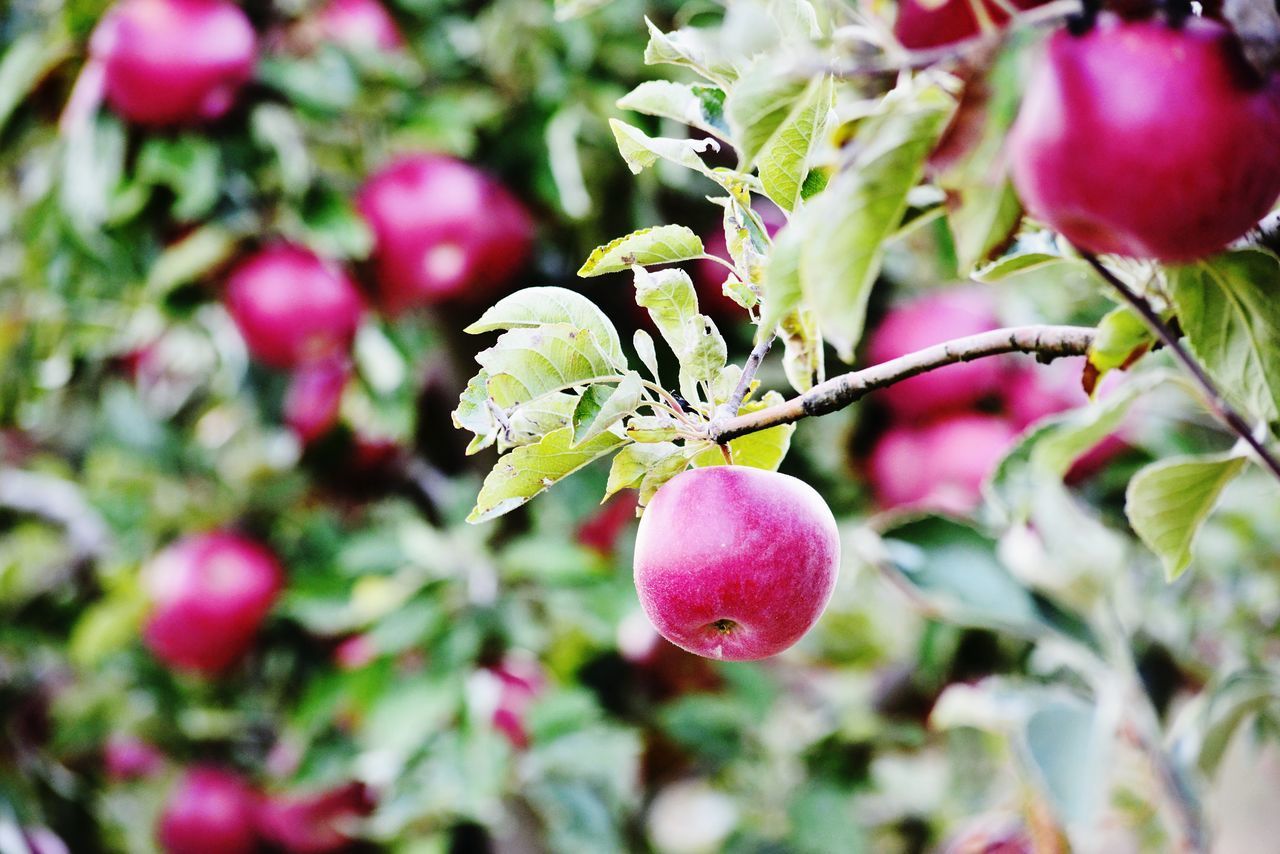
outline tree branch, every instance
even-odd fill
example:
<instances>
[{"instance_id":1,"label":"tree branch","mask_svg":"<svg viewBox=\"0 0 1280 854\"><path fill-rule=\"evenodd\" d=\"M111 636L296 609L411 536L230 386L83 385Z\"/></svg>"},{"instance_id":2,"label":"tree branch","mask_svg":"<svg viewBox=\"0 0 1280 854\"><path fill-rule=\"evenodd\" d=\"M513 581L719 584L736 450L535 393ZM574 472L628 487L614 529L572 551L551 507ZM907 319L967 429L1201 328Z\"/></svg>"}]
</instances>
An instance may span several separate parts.
<instances>
[{"instance_id":1,"label":"tree branch","mask_svg":"<svg viewBox=\"0 0 1280 854\"><path fill-rule=\"evenodd\" d=\"M756 345L753 349L744 365L739 382L729 400L722 406L720 416L727 418L736 415L740 409L750 389L751 384L758 370L774 341L776 336L772 335Z\"/></svg>"},{"instance_id":2,"label":"tree branch","mask_svg":"<svg viewBox=\"0 0 1280 854\"><path fill-rule=\"evenodd\" d=\"M1253 450L1260 461L1276 478L1280 480L1280 462L1265 446L1242 416L1227 402L1214 381L1183 345L1179 337L1159 315L1145 298L1134 291L1101 262L1096 255L1081 251L1082 258L1143 318L1149 328L1185 369L1205 397L1207 405L1214 415Z\"/></svg>"},{"instance_id":3,"label":"tree branch","mask_svg":"<svg viewBox=\"0 0 1280 854\"><path fill-rule=\"evenodd\" d=\"M1096 331L1086 327L1035 325L1000 329L948 341L883 363L835 377L784 403L751 413L715 421L709 426L708 439L720 443L768 428L798 421L806 417L828 414L852 404L870 392L946 365L997 355L1020 352L1036 354L1042 362L1061 357L1085 355L1093 340Z\"/></svg>"}]
</instances>

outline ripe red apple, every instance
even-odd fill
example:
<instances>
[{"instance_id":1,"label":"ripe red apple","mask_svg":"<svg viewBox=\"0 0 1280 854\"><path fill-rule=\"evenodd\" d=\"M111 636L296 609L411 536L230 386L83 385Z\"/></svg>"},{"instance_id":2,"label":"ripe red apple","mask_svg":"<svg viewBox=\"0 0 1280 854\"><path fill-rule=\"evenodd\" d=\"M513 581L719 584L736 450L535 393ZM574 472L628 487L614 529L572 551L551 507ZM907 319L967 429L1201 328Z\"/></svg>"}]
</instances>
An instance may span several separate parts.
<instances>
[{"instance_id":1,"label":"ripe red apple","mask_svg":"<svg viewBox=\"0 0 1280 854\"><path fill-rule=\"evenodd\" d=\"M1005 3L994 0L899 0L894 27L894 35L902 46L912 50L923 50L943 46L974 37L987 29L994 30L1004 26L1010 19ZM1045 0L1013 0L1012 6L1024 10L1041 4Z\"/></svg>"},{"instance_id":2,"label":"ripe red apple","mask_svg":"<svg viewBox=\"0 0 1280 854\"><path fill-rule=\"evenodd\" d=\"M245 780L233 773L213 766L197 766L187 771L170 795L158 824L157 837L161 848L168 854L250 854L257 850L256 814L258 797Z\"/></svg>"},{"instance_id":3,"label":"ripe red apple","mask_svg":"<svg viewBox=\"0 0 1280 854\"><path fill-rule=\"evenodd\" d=\"M259 627L277 597L283 583L283 572L275 557L266 548L252 541L226 531L187 536L157 554L144 569L144 584L153 605L143 633L147 645L156 657L173 667L208 674L220 673L241 657L251 645Z\"/></svg>"},{"instance_id":4,"label":"ripe red apple","mask_svg":"<svg viewBox=\"0 0 1280 854\"><path fill-rule=\"evenodd\" d=\"M158 773L164 766L164 755L153 745L135 737L116 733L107 739L103 749L103 759L105 771L108 779L114 782L125 782L150 777Z\"/></svg>"},{"instance_id":5,"label":"ripe red apple","mask_svg":"<svg viewBox=\"0 0 1280 854\"><path fill-rule=\"evenodd\" d=\"M986 292L975 289L959 289L925 296L891 310L871 335L868 347L869 361L878 364L947 340L988 331L999 326L993 301ZM912 420L970 407L981 399L998 393L1006 375L1007 363L1003 360L987 358L951 365L915 376L877 392L877 397L896 417Z\"/></svg>"},{"instance_id":6,"label":"ripe red apple","mask_svg":"<svg viewBox=\"0 0 1280 854\"><path fill-rule=\"evenodd\" d=\"M525 723L529 708L545 686L545 676L536 661L508 656L498 665L488 669L498 679L499 689L492 720L493 726L505 735L515 748L522 750L529 746L529 735Z\"/></svg>"},{"instance_id":7,"label":"ripe red apple","mask_svg":"<svg viewBox=\"0 0 1280 854\"><path fill-rule=\"evenodd\" d=\"M1083 250L1176 262L1196 260L1219 250L1254 227L1280 195L1280 85L1274 77L1264 82L1247 64L1232 31L1217 21L1192 16L1176 29L1160 19L1128 21L1107 13L1083 36L1061 31L1052 36L1029 84L1009 141L1014 182L1029 211Z\"/></svg>"},{"instance_id":8,"label":"ripe red apple","mask_svg":"<svg viewBox=\"0 0 1280 854\"><path fill-rule=\"evenodd\" d=\"M867 475L878 503L886 509L905 506L926 507L963 514L976 507L981 498L981 486L1016 439L1018 431L1004 418L977 414L955 414L923 426L894 425L879 439L869 458Z\"/></svg>"},{"instance_id":9,"label":"ripe red apple","mask_svg":"<svg viewBox=\"0 0 1280 854\"><path fill-rule=\"evenodd\" d=\"M659 489L641 519L635 547L634 577L641 605L657 631L679 647L705 657L727 660L753 660L775 655L796 643L820 616L832 592L839 566L839 539L834 516L815 490L800 480L779 473L739 466L718 466L685 471Z\"/></svg>"},{"instance_id":10,"label":"ripe red apple","mask_svg":"<svg viewBox=\"0 0 1280 854\"><path fill-rule=\"evenodd\" d=\"M373 807L369 792L361 783L353 783L311 794L278 794L265 798L258 812L258 827L262 836L278 848L290 854L328 854L345 850L352 842L351 830L354 823L371 812Z\"/></svg>"},{"instance_id":11,"label":"ripe red apple","mask_svg":"<svg viewBox=\"0 0 1280 854\"><path fill-rule=\"evenodd\" d=\"M341 267L299 246L279 243L268 246L241 263L232 272L226 285L225 302L252 355L264 364L285 369L345 355L350 347L361 318L363 307L359 291Z\"/></svg>"},{"instance_id":12,"label":"ripe red apple","mask_svg":"<svg viewBox=\"0 0 1280 854\"><path fill-rule=\"evenodd\" d=\"M492 177L462 161L442 155L416 154L399 158L370 178L359 192L356 203L375 235L374 264L382 304L393 313L419 306L460 299L482 300L523 268L532 246L533 224L522 204Z\"/></svg>"},{"instance_id":13,"label":"ripe red apple","mask_svg":"<svg viewBox=\"0 0 1280 854\"><path fill-rule=\"evenodd\" d=\"M400 50L404 45L404 40L394 20L383 5L376 0L330 0L316 15L314 20L320 39L335 44L355 50Z\"/></svg>"},{"instance_id":14,"label":"ripe red apple","mask_svg":"<svg viewBox=\"0 0 1280 854\"><path fill-rule=\"evenodd\" d=\"M101 81L108 104L124 118L142 125L171 125L215 119L230 111L239 88L252 78L257 52L256 35L241 7L227 0L121 0L110 8L95 30L90 43L91 62L101 67Z\"/></svg>"},{"instance_id":15,"label":"ripe red apple","mask_svg":"<svg viewBox=\"0 0 1280 854\"><path fill-rule=\"evenodd\" d=\"M291 379L286 392L283 405L285 422L303 443L309 443L327 433L338 421L343 393L351 374L350 362L344 357L337 357L303 365L296 370Z\"/></svg>"}]
</instances>

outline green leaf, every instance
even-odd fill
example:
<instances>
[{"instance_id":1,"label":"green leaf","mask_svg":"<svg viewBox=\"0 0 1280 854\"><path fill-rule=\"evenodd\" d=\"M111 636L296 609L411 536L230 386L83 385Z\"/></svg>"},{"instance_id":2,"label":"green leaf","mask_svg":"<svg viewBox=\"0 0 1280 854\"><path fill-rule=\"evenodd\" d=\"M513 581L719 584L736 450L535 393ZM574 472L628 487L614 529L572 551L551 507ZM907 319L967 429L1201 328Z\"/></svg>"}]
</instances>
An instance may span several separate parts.
<instances>
[{"instance_id":1,"label":"green leaf","mask_svg":"<svg viewBox=\"0 0 1280 854\"><path fill-rule=\"evenodd\" d=\"M1176 720L1171 733L1171 752L1184 768L1195 767L1208 778L1214 775L1240 725L1256 714L1272 707L1280 706L1280 676L1267 670L1250 669L1233 673L1192 700Z\"/></svg>"},{"instance_id":2,"label":"green leaf","mask_svg":"<svg viewBox=\"0 0 1280 854\"><path fill-rule=\"evenodd\" d=\"M1148 349L1154 341L1154 337L1140 316L1127 307L1120 306L1107 313L1098 323L1096 335L1089 349L1088 362L1097 370L1099 378L1112 370L1127 366L1141 353Z\"/></svg>"},{"instance_id":3,"label":"green leaf","mask_svg":"<svg viewBox=\"0 0 1280 854\"><path fill-rule=\"evenodd\" d=\"M723 57L719 49L714 43L714 35L690 27L663 34L646 16L645 20L650 37L644 53L645 64L673 64L689 68L726 90L737 77L737 70L729 60Z\"/></svg>"},{"instance_id":4,"label":"green leaf","mask_svg":"<svg viewBox=\"0 0 1280 854\"><path fill-rule=\"evenodd\" d=\"M729 131L724 111L726 96L722 89L712 86L679 83L663 80L655 80L642 83L617 102L617 107L653 116L671 119L721 137L728 137Z\"/></svg>"},{"instance_id":5,"label":"green leaf","mask_svg":"<svg viewBox=\"0 0 1280 854\"><path fill-rule=\"evenodd\" d=\"M633 345L639 359L649 372L652 380L661 386L661 381L655 345L651 335L643 329L637 329L633 336Z\"/></svg>"},{"instance_id":6,"label":"green leaf","mask_svg":"<svg viewBox=\"0 0 1280 854\"><path fill-rule=\"evenodd\" d=\"M292 111L280 104L264 103L254 108L250 118L251 134L256 144L272 153L275 158L279 183L286 195L299 196L308 188L313 174L313 167L302 127Z\"/></svg>"},{"instance_id":7,"label":"green leaf","mask_svg":"<svg viewBox=\"0 0 1280 854\"><path fill-rule=\"evenodd\" d=\"M728 92L725 105L726 118L740 156L740 168L748 169L755 165L758 157L793 113L797 104L811 87L811 82L792 78L784 74L779 74L772 57L764 56L746 72Z\"/></svg>"},{"instance_id":8,"label":"green leaf","mask_svg":"<svg viewBox=\"0 0 1280 854\"><path fill-rule=\"evenodd\" d=\"M683 454L683 447L670 442L660 442L643 444L628 444L614 457L606 486L606 499L623 489L640 487L647 473L674 455Z\"/></svg>"},{"instance_id":9,"label":"green leaf","mask_svg":"<svg viewBox=\"0 0 1280 854\"><path fill-rule=\"evenodd\" d=\"M727 346L711 318L699 313L696 292L688 274L678 269L661 270L651 274L638 266L635 271L638 304L648 310L660 332L679 360L681 393L689 401L699 400L697 384L713 382L727 361Z\"/></svg>"},{"instance_id":10,"label":"green leaf","mask_svg":"<svg viewBox=\"0 0 1280 854\"><path fill-rule=\"evenodd\" d=\"M1255 415L1273 421L1280 417L1280 306L1276 299L1276 282L1280 280L1280 259L1260 250L1243 250L1224 254L1190 266L1168 270L1169 287L1178 317L1190 348L1231 400Z\"/></svg>"},{"instance_id":11,"label":"green leaf","mask_svg":"<svg viewBox=\"0 0 1280 854\"><path fill-rule=\"evenodd\" d=\"M661 487L687 469L691 460L699 453L700 447L686 445L681 447L675 452L661 458L651 464L640 481L638 503L641 508L645 507Z\"/></svg>"},{"instance_id":12,"label":"green leaf","mask_svg":"<svg viewBox=\"0 0 1280 854\"><path fill-rule=\"evenodd\" d=\"M1083 702L1058 700L1036 709L1025 722L1021 741L1026 760L1063 824L1080 827L1089 825L1104 799L1108 770L1105 759L1107 752L1107 733L1098 732L1097 711Z\"/></svg>"},{"instance_id":13,"label":"green leaf","mask_svg":"<svg viewBox=\"0 0 1280 854\"><path fill-rule=\"evenodd\" d=\"M789 382L797 392L803 393L825 380L825 352L817 318L808 310L799 310L785 317L779 325L779 334L785 347L783 362L784 370Z\"/></svg>"},{"instance_id":14,"label":"green leaf","mask_svg":"<svg viewBox=\"0 0 1280 854\"><path fill-rule=\"evenodd\" d=\"M572 447L573 430L570 426L548 433L537 443L516 448L501 459L486 478L477 498L476 505L466 520L474 524L498 517L522 505L561 479L617 449L626 440L610 432L603 433L577 447Z\"/></svg>"},{"instance_id":15,"label":"green leaf","mask_svg":"<svg viewBox=\"0 0 1280 854\"><path fill-rule=\"evenodd\" d=\"M350 60L339 49L323 44L315 53L305 57L291 57L280 54L273 54L262 59L258 66L258 77L264 83L282 93L289 101L304 109L323 114L339 114L351 109L360 93L360 86Z\"/></svg>"},{"instance_id":16,"label":"green leaf","mask_svg":"<svg viewBox=\"0 0 1280 854\"><path fill-rule=\"evenodd\" d=\"M146 285L149 297L158 300L178 286L201 279L232 256L238 243L238 236L227 229L217 224L208 224L196 229L169 246L159 255L149 271Z\"/></svg>"},{"instance_id":17,"label":"green leaf","mask_svg":"<svg viewBox=\"0 0 1280 854\"><path fill-rule=\"evenodd\" d=\"M568 324L552 324L534 328L521 328L510 330L499 337L494 347L481 352L476 358L488 375L487 386L488 394L499 407L506 409L527 402L545 394L569 389L614 376L624 367L615 363L606 343L603 348L591 330Z\"/></svg>"},{"instance_id":18,"label":"green leaf","mask_svg":"<svg viewBox=\"0 0 1280 854\"><path fill-rule=\"evenodd\" d=\"M1061 265L1071 265L1081 270L1088 269L1085 263L1077 259L1067 259L1057 255L1040 252L1019 252L999 258L986 266L973 270L970 275L973 280L986 283L993 283L1020 274L1036 271L1046 267Z\"/></svg>"},{"instance_id":19,"label":"green leaf","mask_svg":"<svg viewBox=\"0 0 1280 854\"><path fill-rule=\"evenodd\" d=\"M298 239L321 255L331 258L361 260L366 259L373 247L372 231L349 197L330 188L324 188L318 192L310 193L301 211L298 226Z\"/></svg>"},{"instance_id":20,"label":"green leaf","mask_svg":"<svg viewBox=\"0 0 1280 854\"><path fill-rule=\"evenodd\" d=\"M610 4L614 0L555 0L555 19L561 23L583 17Z\"/></svg>"},{"instance_id":21,"label":"green leaf","mask_svg":"<svg viewBox=\"0 0 1280 854\"><path fill-rule=\"evenodd\" d=\"M949 195L947 221L953 238L960 274L967 277L973 270L1007 245L1013 237L1021 221L1023 210L1019 199L1010 182L1005 181L993 186L982 184L970 185L962 195Z\"/></svg>"},{"instance_id":22,"label":"green leaf","mask_svg":"<svg viewBox=\"0 0 1280 854\"><path fill-rule=\"evenodd\" d=\"M28 95L52 70L69 56L72 45L63 34L27 33L13 39L0 61L0 132L4 129L17 107L25 101Z\"/></svg>"},{"instance_id":23,"label":"green leaf","mask_svg":"<svg viewBox=\"0 0 1280 854\"><path fill-rule=\"evenodd\" d=\"M582 277L592 277L622 271L636 265L645 266L671 263L695 259L704 253L702 241L692 229L679 225L665 225L636 231L595 249L576 274Z\"/></svg>"},{"instance_id":24,"label":"green leaf","mask_svg":"<svg viewBox=\"0 0 1280 854\"><path fill-rule=\"evenodd\" d=\"M148 186L161 186L170 190L174 197L171 213L179 220L188 221L198 219L206 215L218 201L222 184L221 156L218 147L206 138L192 134L185 134L176 138L151 138L145 142L139 154L136 170L136 181Z\"/></svg>"},{"instance_id":25,"label":"green leaf","mask_svg":"<svg viewBox=\"0 0 1280 854\"><path fill-rule=\"evenodd\" d=\"M126 151L126 138L123 125L111 114L100 114L83 132L72 134L65 144L59 189L59 202L68 219L82 232L97 232L108 217L111 200L120 186L123 175Z\"/></svg>"},{"instance_id":26,"label":"green leaf","mask_svg":"<svg viewBox=\"0 0 1280 854\"><path fill-rule=\"evenodd\" d=\"M771 471L776 471L788 453L795 424L785 424L748 434L730 441L729 446L733 464ZM726 465L722 452L715 445L697 454L692 464L699 467ZM739 412L746 413L756 411L767 406L783 403L783 397L772 390L759 401L745 405Z\"/></svg>"},{"instance_id":27,"label":"green leaf","mask_svg":"<svg viewBox=\"0 0 1280 854\"><path fill-rule=\"evenodd\" d=\"M1243 469L1247 458L1231 453L1213 455L1176 457L1159 461L1143 469L1131 480L1126 495L1126 513L1134 530L1146 545L1161 558L1168 581L1176 580L1190 564L1192 543L1201 526L1209 515L1224 489Z\"/></svg>"},{"instance_id":28,"label":"green leaf","mask_svg":"<svg viewBox=\"0 0 1280 854\"><path fill-rule=\"evenodd\" d=\"M618 119L610 119L610 126L621 154L631 172L637 175L661 159L712 177L713 173L699 155L708 151L719 151L720 145L712 138L697 140L650 137L639 129Z\"/></svg>"},{"instance_id":29,"label":"green leaf","mask_svg":"<svg viewBox=\"0 0 1280 854\"><path fill-rule=\"evenodd\" d=\"M635 412L641 402L643 390L639 374L629 371L615 389L602 385L593 386L582 394L573 414L573 445L576 447L593 438Z\"/></svg>"},{"instance_id":30,"label":"green leaf","mask_svg":"<svg viewBox=\"0 0 1280 854\"><path fill-rule=\"evenodd\" d=\"M849 361L862 334L869 292L879 272L884 242L893 233L907 208L907 195L920 179L926 159L953 106L951 99L937 88L925 88L912 94L893 93L885 98L880 112L862 121L852 159L821 194L808 203L799 216L804 240L800 255L800 278L805 304L821 322L823 337L835 346L842 359Z\"/></svg>"},{"instance_id":31,"label":"green leaf","mask_svg":"<svg viewBox=\"0 0 1280 854\"><path fill-rule=\"evenodd\" d=\"M805 231L794 225L789 225L781 230L775 240L764 270L761 321L756 335L757 342L764 340L775 333L782 321L799 310L803 296L800 275L800 265Z\"/></svg>"},{"instance_id":32,"label":"green leaf","mask_svg":"<svg viewBox=\"0 0 1280 854\"><path fill-rule=\"evenodd\" d=\"M484 312L478 320L463 330L471 335L500 330L533 329L544 326L566 324L589 331L604 348L612 362L619 365L626 364L619 337L611 320L588 298L571 290L555 287L536 287L524 289L504 298Z\"/></svg>"}]
</instances>

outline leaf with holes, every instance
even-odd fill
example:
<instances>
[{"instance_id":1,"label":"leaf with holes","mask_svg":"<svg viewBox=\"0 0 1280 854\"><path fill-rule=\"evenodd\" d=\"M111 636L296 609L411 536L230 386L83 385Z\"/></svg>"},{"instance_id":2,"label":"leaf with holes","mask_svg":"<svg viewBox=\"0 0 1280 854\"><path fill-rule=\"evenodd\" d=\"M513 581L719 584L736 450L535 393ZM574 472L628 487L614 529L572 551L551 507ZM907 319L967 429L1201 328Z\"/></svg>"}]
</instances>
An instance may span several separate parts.
<instances>
[{"instance_id":1,"label":"leaf with holes","mask_svg":"<svg viewBox=\"0 0 1280 854\"><path fill-rule=\"evenodd\" d=\"M563 391L616 375L626 367L616 364L606 344L603 348L590 330L567 324L551 324L533 329L514 329L501 335L494 346L477 355L476 360L488 374L486 388L489 396L498 407L506 409L522 404L548 393Z\"/></svg>"},{"instance_id":2,"label":"leaf with holes","mask_svg":"<svg viewBox=\"0 0 1280 854\"><path fill-rule=\"evenodd\" d=\"M681 394L689 401L699 399L698 383L712 383L726 363L728 347L711 318L699 313L696 292L688 274L678 269L662 270L651 274L638 266L635 271L638 304L647 309L663 337L679 360Z\"/></svg>"},{"instance_id":3,"label":"leaf with holes","mask_svg":"<svg viewBox=\"0 0 1280 854\"><path fill-rule=\"evenodd\" d=\"M639 230L595 249L578 271L580 277L592 277L625 270L635 265L641 266L667 264L698 258L704 251L702 241L691 229L680 225L666 225Z\"/></svg>"}]
</instances>

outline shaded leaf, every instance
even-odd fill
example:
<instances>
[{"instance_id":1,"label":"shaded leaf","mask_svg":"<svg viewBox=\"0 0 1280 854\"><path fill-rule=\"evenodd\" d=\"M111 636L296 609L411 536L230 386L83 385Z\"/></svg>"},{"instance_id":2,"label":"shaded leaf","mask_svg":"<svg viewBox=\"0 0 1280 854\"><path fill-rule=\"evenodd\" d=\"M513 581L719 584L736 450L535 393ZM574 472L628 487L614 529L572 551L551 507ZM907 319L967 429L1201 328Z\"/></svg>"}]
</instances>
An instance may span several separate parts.
<instances>
[{"instance_id":1,"label":"shaded leaf","mask_svg":"<svg viewBox=\"0 0 1280 854\"><path fill-rule=\"evenodd\" d=\"M571 290L555 287L535 287L525 289L504 298L484 312L478 320L465 328L465 333L476 334L499 330L532 329L547 325L566 324L590 331L615 364L622 365L626 363L618 334L611 320L588 298Z\"/></svg>"},{"instance_id":2,"label":"shaded leaf","mask_svg":"<svg viewBox=\"0 0 1280 854\"><path fill-rule=\"evenodd\" d=\"M641 377L635 372L628 372L616 387L601 385L591 387L582 394L573 414L574 443L575 447L595 437L634 412L640 405L642 393Z\"/></svg>"},{"instance_id":3,"label":"shaded leaf","mask_svg":"<svg viewBox=\"0 0 1280 854\"><path fill-rule=\"evenodd\" d=\"M618 107L653 116L671 119L722 137L728 136L729 131L724 112L726 95L722 89L712 86L678 83L664 80L644 81L616 103Z\"/></svg>"},{"instance_id":4,"label":"shaded leaf","mask_svg":"<svg viewBox=\"0 0 1280 854\"><path fill-rule=\"evenodd\" d=\"M593 461L614 451L627 440L607 431L576 448L572 447L572 427L566 427L547 434L537 443L516 448L501 459L486 478L477 498L476 506L467 518L467 522L476 523L496 518L520 506L558 481Z\"/></svg>"}]
</instances>

